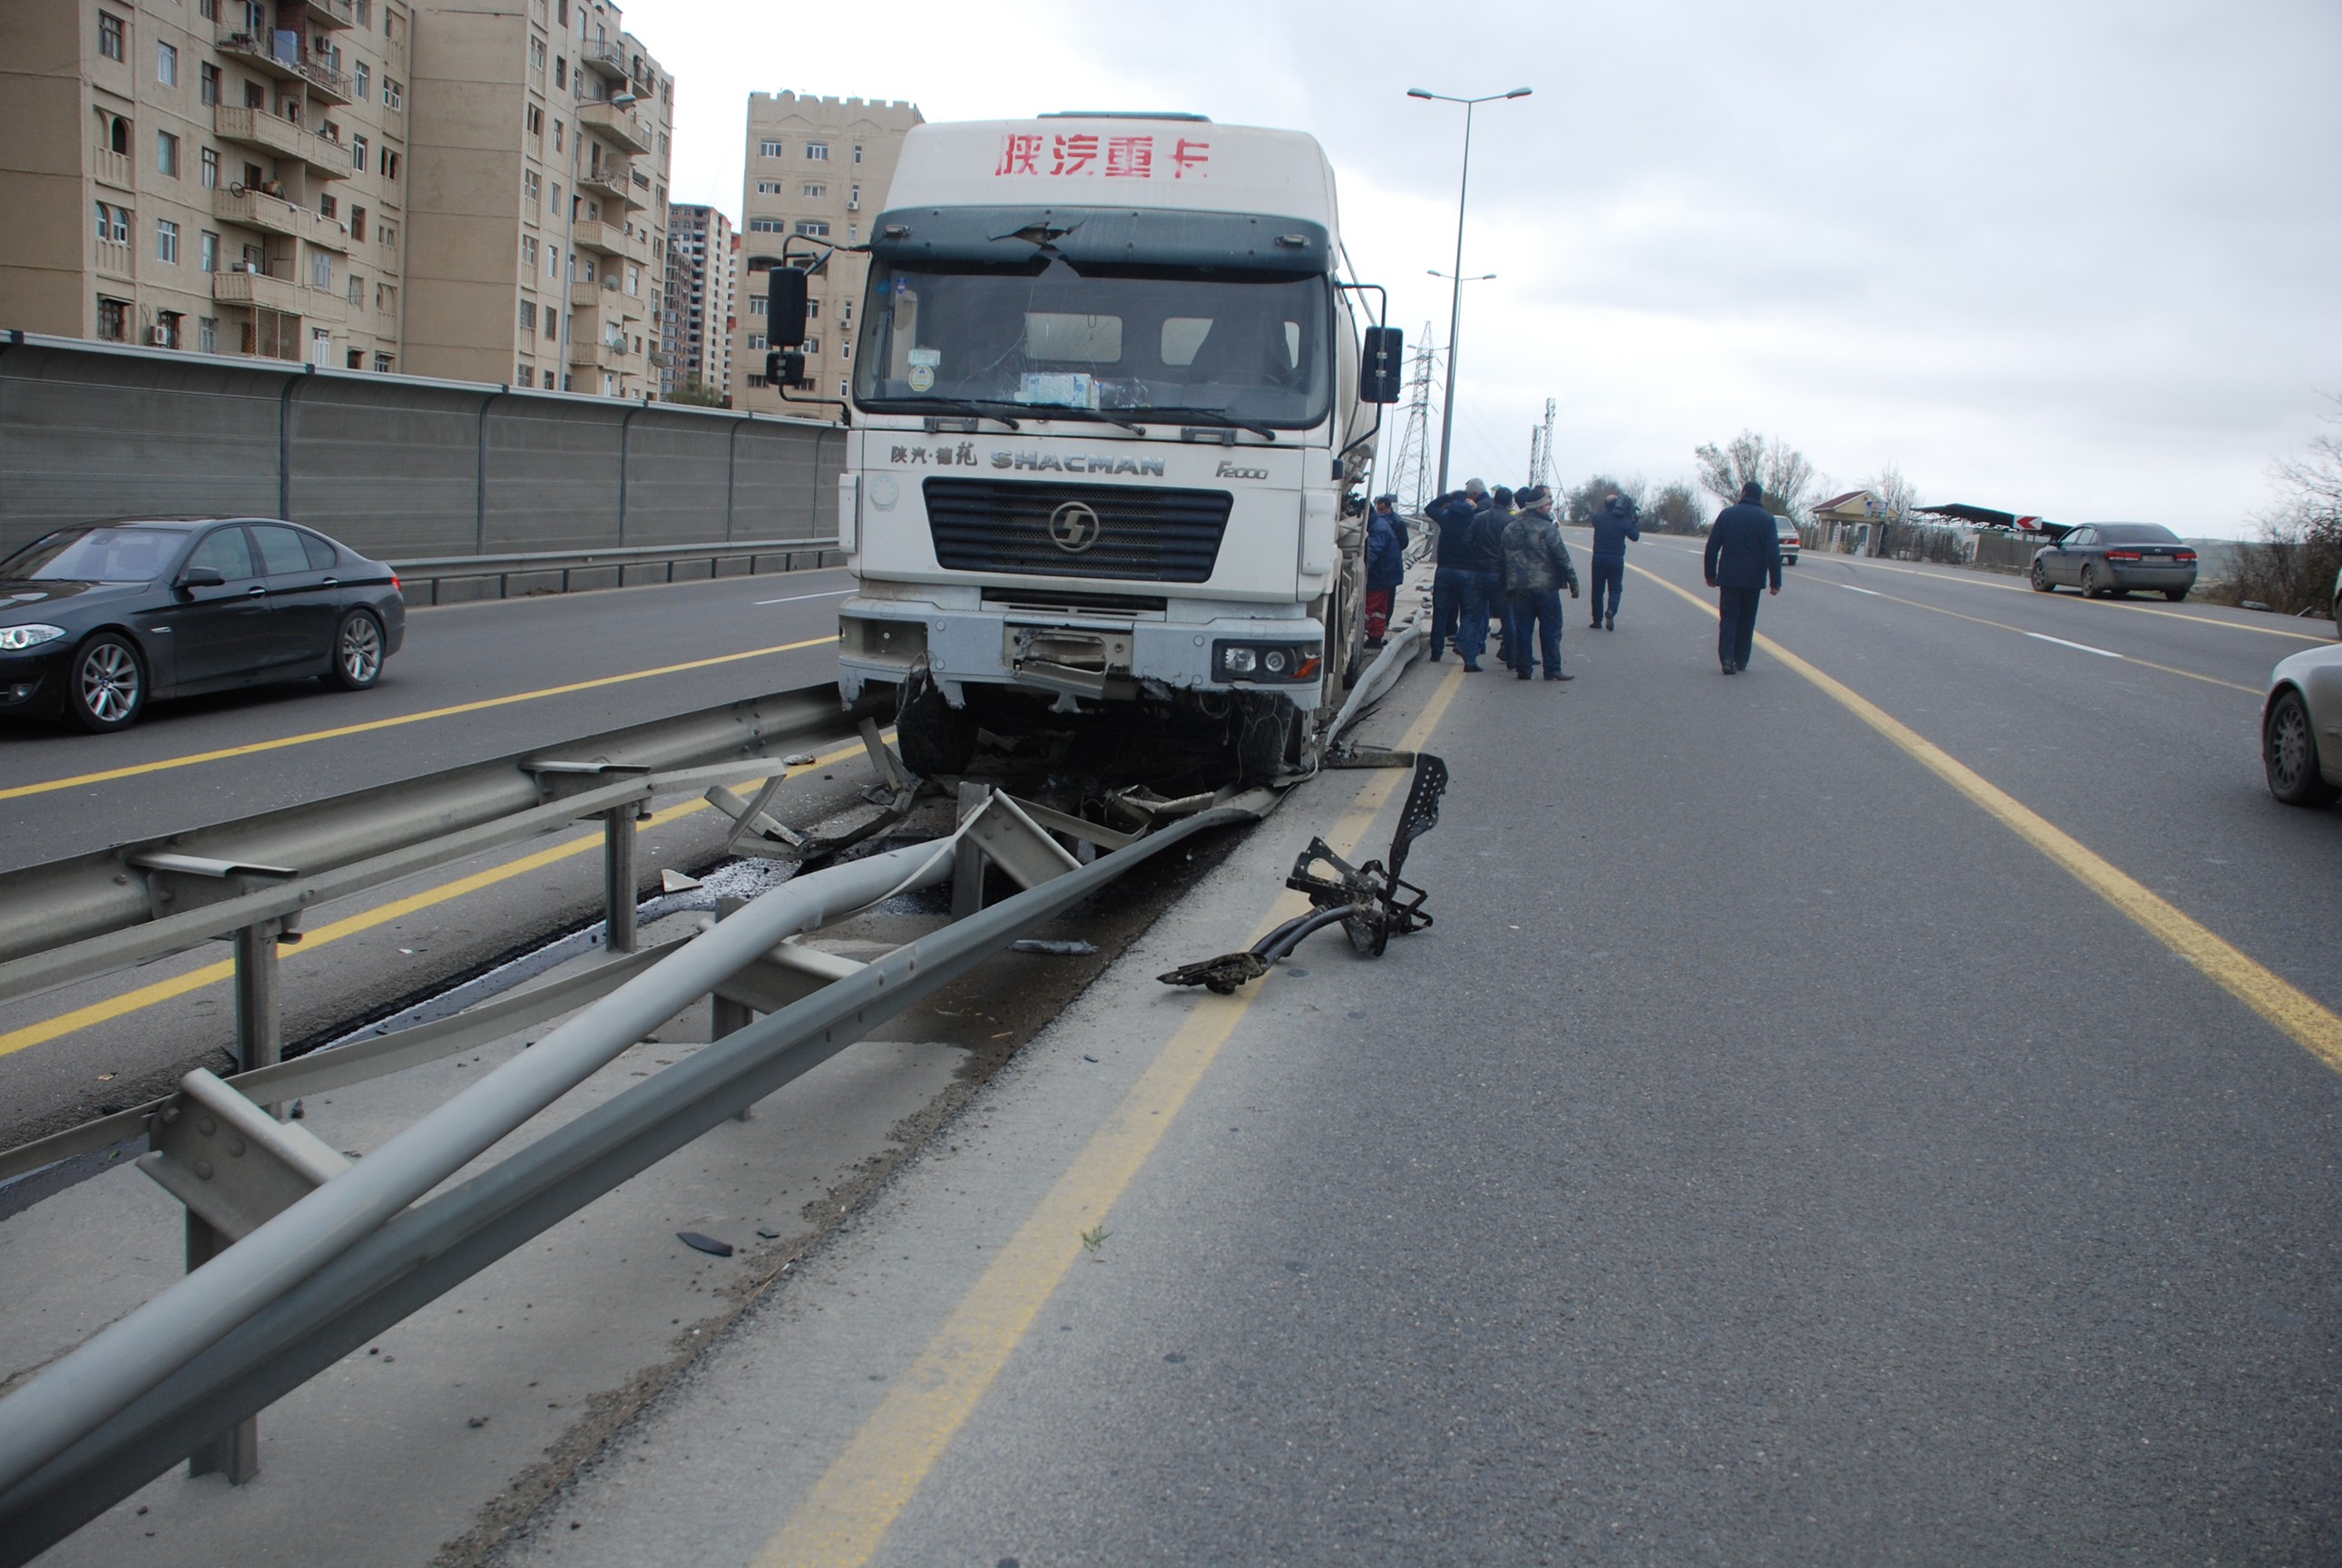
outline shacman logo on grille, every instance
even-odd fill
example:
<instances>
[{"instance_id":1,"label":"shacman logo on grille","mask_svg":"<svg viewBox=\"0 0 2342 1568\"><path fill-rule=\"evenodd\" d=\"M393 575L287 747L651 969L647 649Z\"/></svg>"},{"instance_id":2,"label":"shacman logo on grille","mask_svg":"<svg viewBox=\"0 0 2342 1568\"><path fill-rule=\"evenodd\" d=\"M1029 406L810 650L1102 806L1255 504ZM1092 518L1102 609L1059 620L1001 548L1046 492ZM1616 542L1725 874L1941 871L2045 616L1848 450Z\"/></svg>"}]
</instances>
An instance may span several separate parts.
<instances>
[{"instance_id":1,"label":"shacman logo on grille","mask_svg":"<svg viewBox=\"0 0 2342 1568\"><path fill-rule=\"evenodd\" d=\"M1047 525L1052 539L1060 549L1070 554L1083 553L1096 543L1101 534L1101 521L1092 506L1076 500L1060 504L1051 514Z\"/></svg>"}]
</instances>

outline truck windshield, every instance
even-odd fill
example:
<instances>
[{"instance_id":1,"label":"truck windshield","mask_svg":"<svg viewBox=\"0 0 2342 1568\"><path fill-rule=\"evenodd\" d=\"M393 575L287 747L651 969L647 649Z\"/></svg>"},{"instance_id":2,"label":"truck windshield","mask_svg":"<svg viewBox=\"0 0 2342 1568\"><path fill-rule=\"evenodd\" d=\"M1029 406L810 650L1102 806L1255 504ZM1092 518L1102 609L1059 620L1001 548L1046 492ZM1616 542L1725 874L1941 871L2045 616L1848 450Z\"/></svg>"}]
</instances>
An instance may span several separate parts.
<instances>
[{"instance_id":1,"label":"truck windshield","mask_svg":"<svg viewBox=\"0 0 2342 1568\"><path fill-rule=\"evenodd\" d=\"M1303 429L1324 420L1331 400L1330 294L1322 275L1104 266L1036 256L1027 265L1007 265L959 262L892 265L875 260L856 382L856 402L866 407L932 408L949 404L1022 404L1046 418L1047 409L1210 414L1249 424Z\"/></svg>"}]
</instances>

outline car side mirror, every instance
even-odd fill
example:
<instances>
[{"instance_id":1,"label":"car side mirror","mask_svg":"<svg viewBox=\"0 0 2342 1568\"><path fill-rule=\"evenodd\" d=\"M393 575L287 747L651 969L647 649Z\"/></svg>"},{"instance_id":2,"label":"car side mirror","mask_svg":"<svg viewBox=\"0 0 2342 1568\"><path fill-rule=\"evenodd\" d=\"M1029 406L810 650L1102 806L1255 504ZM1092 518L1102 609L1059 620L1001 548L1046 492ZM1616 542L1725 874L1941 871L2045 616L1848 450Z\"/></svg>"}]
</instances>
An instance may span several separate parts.
<instances>
[{"instance_id":1,"label":"car side mirror","mask_svg":"<svg viewBox=\"0 0 2342 1568\"><path fill-rule=\"evenodd\" d=\"M218 570L206 567L190 567L181 574L177 584L183 591L204 587L218 587L225 585L225 578Z\"/></svg>"},{"instance_id":2,"label":"car side mirror","mask_svg":"<svg viewBox=\"0 0 2342 1568\"><path fill-rule=\"evenodd\" d=\"M1361 366L1361 398L1370 404L1393 404L1400 401L1403 373L1403 335L1399 329L1377 326L1366 329Z\"/></svg>"},{"instance_id":3,"label":"car side mirror","mask_svg":"<svg viewBox=\"0 0 2342 1568\"><path fill-rule=\"evenodd\" d=\"M808 283L806 272L795 267L776 265L768 271L769 287L767 306L768 345L775 349L794 349L805 341L808 315Z\"/></svg>"}]
</instances>

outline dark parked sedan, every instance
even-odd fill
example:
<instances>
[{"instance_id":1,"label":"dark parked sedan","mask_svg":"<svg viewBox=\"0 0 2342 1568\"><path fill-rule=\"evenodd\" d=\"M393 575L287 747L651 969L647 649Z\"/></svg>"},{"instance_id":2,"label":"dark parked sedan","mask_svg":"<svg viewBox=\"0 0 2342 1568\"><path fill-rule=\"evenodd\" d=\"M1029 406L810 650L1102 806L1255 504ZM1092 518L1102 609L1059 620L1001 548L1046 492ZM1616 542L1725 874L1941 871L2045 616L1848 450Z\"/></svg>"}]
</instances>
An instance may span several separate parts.
<instances>
[{"instance_id":1,"label":"dark parked sedan","mask_svg":"<svg viewBox=\"0 0 2342 1568\"><path fill-rule=\"evenodd\" d=\"M125 728L154 700L314 676L345 691L370 688L403 640L405 606L393 570L313 531L276 520L206 518L122 520L82 524L53 532L0 562L0 715L61 716L97 733Z\"/></svg>"},{"instance_id":2,"label":"dark parked sedan","mask_svg":"<svg viewBox=\"0 0 2342 1568\"><path fill-rule=\"evenodd\" d=\"M2029 575L2033 588L2046 594L2063 584L2080 588L2086 597L2123 596L2135 590L2159 592L2173 602L2183 600L2197 580L2197 554L2166 526L2143 523L2102 523L2082 524L2036 553Z\"/></svg>"}]
</instances>

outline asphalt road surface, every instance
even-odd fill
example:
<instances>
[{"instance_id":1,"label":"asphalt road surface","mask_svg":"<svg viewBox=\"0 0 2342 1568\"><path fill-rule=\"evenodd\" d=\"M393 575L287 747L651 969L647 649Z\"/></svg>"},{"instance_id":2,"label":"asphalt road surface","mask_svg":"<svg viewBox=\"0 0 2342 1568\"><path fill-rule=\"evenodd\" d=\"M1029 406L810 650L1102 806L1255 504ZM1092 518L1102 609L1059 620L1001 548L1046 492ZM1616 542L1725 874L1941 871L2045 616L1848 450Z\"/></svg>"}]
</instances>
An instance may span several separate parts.
<instances>
[{"instance_id":1,"label":"asphalt road surface","mask_svg":"<svg viewBox=\"0 0 2342 1568\"><path fill-rule=\"evenodd\" d=\"M524 1563L2328 1563L2342 1560L2342 814L2276 806L2255 760L2258 682L2307 629L2215 609L2045 599L1992 577L1809 557L1763 610L1754 667L1722 678L1694 554L1664 541L1637 548L1616 633L1589 633L1573 602L1566 686L1434 665L1411 676L1368 738L1420 741L1454 769L1441 822L1408 862L1439 922L1367 964L1326 935L1242 998L1166 991L1154 972L1242 944L1275 912L1286 864L1312 833L1379 854L1396 804L1395 774L1334 773L1308 786L537 1515L507 1553Z\"/></svg>"},{"instance_id":2,"label":"asphalt road surface","mask_svg":"<svg viewBox=\"0 0 2342 1568\"><path fill-rule=\"evenodd\" d=\"M405 644L370 692L339 694L310 680L157 704L130 731L95 736L31 721L0 723L0 871L275 808L835 677L836 606L851 580L842 568L410 610Z\"/></svg>"}]
</instances>

